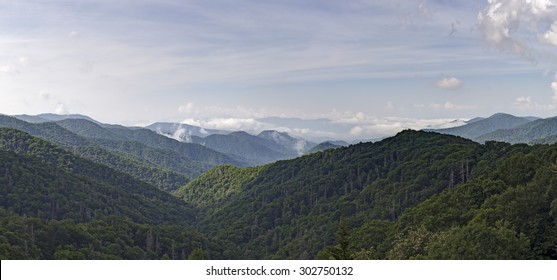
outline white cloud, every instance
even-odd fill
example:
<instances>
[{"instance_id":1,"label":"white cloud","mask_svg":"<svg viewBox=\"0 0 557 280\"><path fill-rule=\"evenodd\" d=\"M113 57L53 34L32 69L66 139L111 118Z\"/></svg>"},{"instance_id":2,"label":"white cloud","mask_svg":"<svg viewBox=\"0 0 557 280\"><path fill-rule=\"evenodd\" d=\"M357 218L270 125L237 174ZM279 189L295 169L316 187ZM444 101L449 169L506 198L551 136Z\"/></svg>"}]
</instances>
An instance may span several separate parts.
<instances>
[{"instance_id":1,"label":"white cloud","mask_svg":"<svg viewBox=\"0 0 557 280\"><path fill-rule=\"evenodd\" d=\"M182 120L182 123L206 128L233 131L243 130L249 133L256 134L264 130L275 130L288 133L291 135L317 142L327 139L341 139L349 141L358 140L374 139L391 136L405 129L413 129L417 130L427 128L444 128L462 125L463 121L455 121L455 119L423 119L392 117L379 117L367 115L361 112L355 113L346 113L342 114L336 113L337 119L332 120L320 127L304 127L304 121L299 122L299 127L284 127L252 118L215 118L201 119L195 118ZM445 106L458 109L458 105L449 102L440 106Z\"/></svg>"},{"instance_id":2,"label":"white cloud","mask_svg":"<svg viewBox=\"0 0 557 280\"><path fill-rule=\"evenodd\" d=\"M520 55L531 61L535 61L533 50L537 47L532 44L532 38L538 37L539 40L543 42L556 45L555 32L556 27L552 26L544 31L543 27L547 26L551 23L557 21L557 1L553 0L489 0L486 8L478 14L477 19L486 41L490 44L502 50L510 51Z\"/></svg>"},{"instance_id":3,"label":"white cloud","mask_svg":"<svg viewBox=\"0 0 557 280\"><path fill-rule=\"evenodd\" d=\"M23 66L27 66L29 62L29 61L28 57L23 57L23 56L19 58L19 63Z\"/></svg>"},{"instance_id":4,"label":"white cloud","mask_svg":"<svg viewBox=\"0 0 557 280\"><path fill-rule=\"evenodd\" d=\"M540 41L542 42L556 46L557 46L557 21L555 21L551 26L551 27L549 30L539 37Z\"/></svg>"},{"instance_id":5,"label":"white cloud","mask_svg":"<svg viewBox=\"0 0 557 280\"><path fill-rule=\"evenodd\" d=\"M436 86L442 89L449 90L454 90L459 89L462 85L462 81L458 79L455 77L443 77L436 82Z\"/></svg>"},{"instance_id":6,"label":"white cloud","mask_svg":"<svg viewBox=\"0 0 557 280\"><path fill-rule=\"evenodd\" d=\"M479 106L474 104L456 104L450 101L446 102L442 104L438 103L433 103L429 105L430 108L436 110L442 110L440 109L449 110L474 110L479 109Z\"/></svg>"},{"instance_id":7,"label":"white cloud","mask_svg":"<svg viewBox=\"0 0 557 280\"><path fill-rule=\"evenodd\" d=\"M54 111L56 114L65 115L69 113L67 109L65 104L61 103L58 103L55 108Z\"/></svg>"},{"instance_id":8,"label":"white cloud","mask_svg":"<svg viewBox=\"0 0 557 280\"><path fill-rule=\"evenodd\" d=\"M190 102L187 103L179 106L178 111L181 114L189 114L193 112L194 107L194 103Z\"/></svg>"},{"instance_id":9,"label":"white cloud","mask_svg":"<svg viewBox=\"0 0 557 280\"><path fill-rule=\"evenodd\" d=\"M186 119L182 121L183 124L187 124L202 127L208 129L212 129L236 131L259 132L263 130L270 129L273 127L271 126L260 122L255 119L251 118L215 118L213 119L202 120L198 119Z\"/></svg>"},{"instance_id":10,"label":"white cloud","mask_svg":"<svg viewBox=\"0 0 557 280\"><path fill-rule=\"evenodd\" d=\"M555 110L557 107L553 104L540 104L534 101L533 100L531 96L522 96L517 98L516 98L513 104L513 108L514 108L521 111L530 110L540 111Z\"/></svg>"},{"instance_id":11,"label":"white cloud","mask_svg":"<svg viewBox=\"0 0 557 280\"><path fill-rule=\"evenodd\" d=\"M532 100L531 96L522 96L515 99L514 105L518 107L527 107L531 105L532 104Z\"/></svg>"},{"instance_id":12,"label":"white cloud","mask_svg":"<svg viewBox=\"0 0 557 280\"><path fill-rule=\"evenodd\" d=\"M425 1L423 1L418 4L418 10L421 15L427 18L429 18L431 15L429 10Z\"/></svg>"},{"instance_id":13,"label":"white cloud","mask_svg":"<svg viewBox=\"0 0 557 280\"><path fill-rule=\"evenodd\" d=\"M362 127L358 126L355 127L350 130L350 134L353 136L359 137L360 136L363 134L364 130Z\"/></svg>"}]
</instances>

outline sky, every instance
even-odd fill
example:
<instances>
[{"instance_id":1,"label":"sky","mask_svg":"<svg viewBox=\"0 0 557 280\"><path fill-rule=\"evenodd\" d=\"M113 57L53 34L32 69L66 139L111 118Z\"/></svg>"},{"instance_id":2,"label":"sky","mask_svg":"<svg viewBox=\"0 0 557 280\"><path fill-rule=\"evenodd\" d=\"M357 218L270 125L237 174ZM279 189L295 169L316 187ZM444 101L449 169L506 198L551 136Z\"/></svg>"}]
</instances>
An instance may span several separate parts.
<instances>
[{"instance_id":1,"label":"sky","mask_svg":"<svg viewBox=\"0 0 557 280\"><path fill-rule=\"evenodd\" d=\"M83 0L79 1L51 0L0 0L0 114L84 113L102 122L129 125L145 125L158 121L182 122L220 129L253 131L274 128L259 119L267 117L314 119L328 118L332 123L345 125L350 135L330 135L337 138L370 138L383 137L405 128L419 129L431 125L443 125L452 120L487 116L500 112L523 116L549 117L557 115L557 0L396 0L386 1L364 0L339 1L335 0ZM300 123L300 127L282 129L299 136L318 133Z\"/></svg>"}]
</instances>

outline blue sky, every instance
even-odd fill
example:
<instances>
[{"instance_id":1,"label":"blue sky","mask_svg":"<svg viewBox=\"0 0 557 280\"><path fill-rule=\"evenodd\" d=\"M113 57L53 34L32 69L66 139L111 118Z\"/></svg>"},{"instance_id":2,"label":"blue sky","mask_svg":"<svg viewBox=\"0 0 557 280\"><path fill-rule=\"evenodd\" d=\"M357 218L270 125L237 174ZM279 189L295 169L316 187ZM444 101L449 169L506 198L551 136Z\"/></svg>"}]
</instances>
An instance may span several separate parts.
<instances>
[{"instance_id":1,"label":"blue sky","mask_svg":"<svg viewBox=\"0 0 557 280\"><path fill-rule=\"evenodd\" d=\"M272 1L228 0L194 1L158 0L0 1L0 112L7 114L34 114L46 112L87 114L103 122L129 124L145 124L157 121L181 121L225 129L269 129L255 119L271 116L330 119L336 122L353 125L356 138L383 136L407 127L416 128L443 123L447 120L485 116L498 112L546 117L557 115L557 0L426 1L418 0L373 1L369 0L276 0Z\"/></svg>"}]
</instances>

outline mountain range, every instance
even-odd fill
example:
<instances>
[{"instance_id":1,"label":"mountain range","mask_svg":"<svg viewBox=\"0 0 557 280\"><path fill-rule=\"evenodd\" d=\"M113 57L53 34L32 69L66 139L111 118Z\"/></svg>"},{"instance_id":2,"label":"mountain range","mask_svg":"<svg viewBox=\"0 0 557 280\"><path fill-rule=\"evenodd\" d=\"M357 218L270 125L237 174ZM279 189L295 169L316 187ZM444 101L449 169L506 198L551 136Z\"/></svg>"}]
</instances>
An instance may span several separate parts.
<instances>
[{"instance_id":1,"label":"mountain range","mask_svg":"<svg viewBox=\"0 0 557 280\"><path fill-rule=\"evenodd\" d=\"M229 150L230 156L199 144L181 142L145 128L105 125L83 118L34 123L3 115L0 119L0 259L557 259L557 168L556 164L557 145L518 145L496 141L477 142L462 137L434 132L406 130L384 140L337 147L335 143L324 143L299 155L300 140L274 131L253 135L243 132L191 137L200 141L208 138ZM469 121L464 126L476 124L471 131L486 131L483 135L517 130L511 137L550 139L553 119L523 120L499 114L488 118ZM294 148L294 158L253 166L243 160L256 155L232 154L235 146L246 147L244 140L276 153ZM509 128L497 131L497 120L509 124ZM478 129L478 123L493 127L486 130Z\"/></svg>"},{"instance_id":2,"label":"mountain range","mask_svg":"<svg viewBox=\"0 0 557 280\"><path fill-rule=\"evenodd\" d=\"M254 135L241 131L232 132L228 131L204 129L204 128L185 124L171 123L156 123L145 127L160 134L182 142L199 144L237 159L252 166L264 164L280 160L291 159L309 152L317 144L303 139L294 137L286 133L273 130L267 130ZM339 146L349 144L345 142L339 141Z\"/></svg>"},{"instance_id":3,"label":"mountain range","mask_svg":"<svg viewBox=\"0 0 557 280\"><path fill-rule=\"evenodd\" d=\"M427 130L436 132L464 137L482 143L488 141L496 141L512 143L525 143L529 144L542 143L548 144L555 143L557 136L557 117L543 119L535 117L518 117L508 114L498 113L486 118L475 118L469 121L464 125L445 129Z\"/></svg>"}]
</instances>

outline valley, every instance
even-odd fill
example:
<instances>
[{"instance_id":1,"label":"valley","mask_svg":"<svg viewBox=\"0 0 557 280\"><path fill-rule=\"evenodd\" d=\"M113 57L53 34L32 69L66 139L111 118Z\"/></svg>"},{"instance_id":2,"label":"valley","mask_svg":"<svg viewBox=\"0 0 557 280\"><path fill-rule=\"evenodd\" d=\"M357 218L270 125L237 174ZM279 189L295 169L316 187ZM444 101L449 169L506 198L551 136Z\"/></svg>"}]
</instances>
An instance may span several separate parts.
<instances>
[{"instance_id":1,"label":"valley","mask_svg":"<svg viewBox=\"0 0 557 280\"><path fill-rule=\"evenodd\" d=\"M265 130L255 134L217 130L171 123L157 123L143 128L104 124L82 115L0 116L0 258L6 259L557 259L557 149L554 119L525 118L502 114L466 121L462 126L428 131L405 130L379 141L354 144L338 141L316 143L273 130Z\"/></svg>"}]
</instances>

